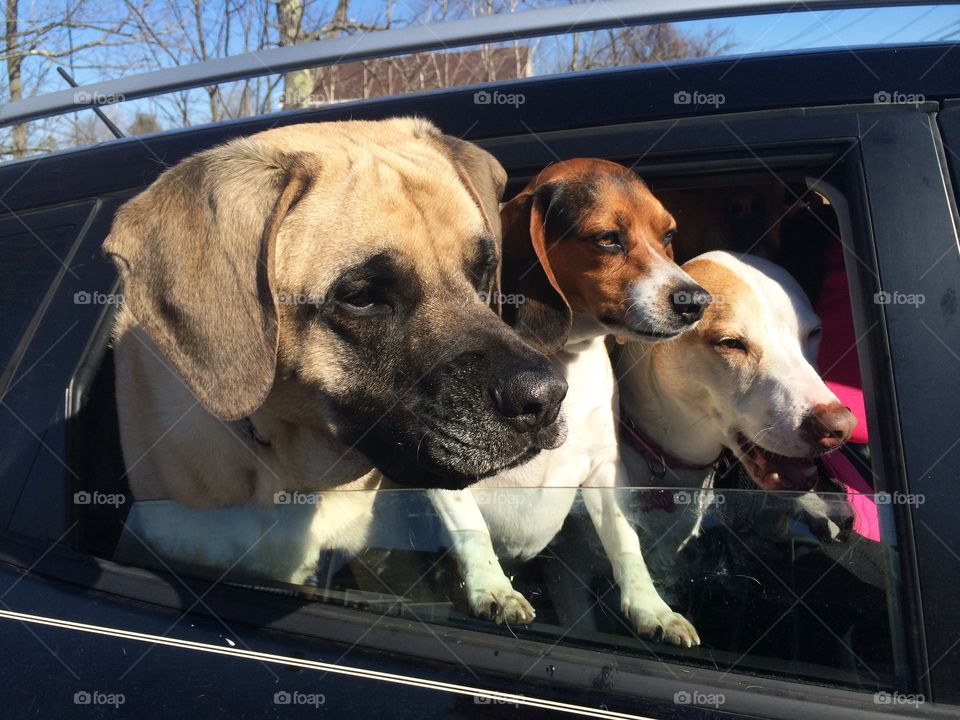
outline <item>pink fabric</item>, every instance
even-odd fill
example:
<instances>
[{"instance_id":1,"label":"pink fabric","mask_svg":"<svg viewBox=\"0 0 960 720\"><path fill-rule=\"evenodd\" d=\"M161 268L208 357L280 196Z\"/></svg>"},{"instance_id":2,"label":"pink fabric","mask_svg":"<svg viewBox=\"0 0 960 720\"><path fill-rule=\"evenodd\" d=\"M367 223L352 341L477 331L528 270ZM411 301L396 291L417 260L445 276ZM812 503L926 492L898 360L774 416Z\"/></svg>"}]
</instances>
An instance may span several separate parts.
<instances>
[{"instance_id":1,"label":"pink fabric","mask_svg":"<svg viewBox=\"0 0 960 720\"><path fill-rule=\"evenodd\" d=\"M880 529L878 511L876 504L873 498L873 490L847 458L841 452L834 452L821 458L821 462L827 467L830 473L839 482L846 487L848 501L854 514L853 531L870 540L880 541Z\"/></svg>"},{"instance_id":2,"label":"pink fabric","mask_svg":"<svg viewBox=\"0 0 960 720\"><path fill-rule=\"evenodd\" d=\"M856 344L857 336L854 328L842 248L840 242L834 242L826 249L826 272L823 287L816 310L822 321L823 329L822 340L818 355L818 365L826 385L835 393L842 404L850 409L858 421L850 439L852 443L864 444L868 442L868 432Z\"/></svg>"}]
</instances>

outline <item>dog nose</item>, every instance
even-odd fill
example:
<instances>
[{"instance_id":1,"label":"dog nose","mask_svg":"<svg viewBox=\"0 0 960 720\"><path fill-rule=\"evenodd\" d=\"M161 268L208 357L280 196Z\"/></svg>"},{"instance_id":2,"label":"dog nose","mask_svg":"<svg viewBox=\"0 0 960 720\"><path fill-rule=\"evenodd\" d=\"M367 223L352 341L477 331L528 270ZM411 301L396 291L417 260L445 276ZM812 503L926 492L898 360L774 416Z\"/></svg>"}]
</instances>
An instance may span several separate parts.
<instances>
[{"instance_id":1,"label":"dog nose","mask_svg":"<svg viewBox=\"0 0 960 720\"><path fill-rule=\"evenodd\" d=\"M671 295L671 304L674 311L685 323L692 324L700 319L713 299L707 291L698 285L693 284L677 287Z\"/></svg>"},{"instance_id":2,"label":"dog nose","mask_svg":"<svg viewBox=\"0 0 960 720\"><path fill-rule=\"evenodd\" d=\"M490 387L490 392L498 412L520 431L526 431L551 424L558 416L561 404L566 395L568 387L565 379L548 363L531 365L518 363L501 368L499 373Z\"/></svg>"},{"instance_id":3,"label":"dog nose","mask_svg":"<svg viewBox=\"0 0 960 720\"><path fill-rule=\"evenodd\" d=\"M845 407L838 402L826 404L819 404L814 406L804 419L802 428L812 439L814 443L825 450L833 450L839 447L850 438L857 421L853 414Z\"/></svg>"}]
</instances>

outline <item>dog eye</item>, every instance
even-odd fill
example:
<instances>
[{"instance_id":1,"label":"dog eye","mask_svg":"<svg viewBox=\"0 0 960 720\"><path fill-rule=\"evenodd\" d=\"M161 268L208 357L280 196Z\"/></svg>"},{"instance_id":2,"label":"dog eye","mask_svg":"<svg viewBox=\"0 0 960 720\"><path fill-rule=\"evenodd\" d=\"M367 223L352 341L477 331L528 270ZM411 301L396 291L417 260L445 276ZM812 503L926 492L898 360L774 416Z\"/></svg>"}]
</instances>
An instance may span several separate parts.
<instances>
[{"instance_id":1,"label":"dog eye","mask_svg":"<svg viewBox=\"0 0 960 720\"><path fill-rule=\"evenodd\" d=\"M740 339L733 337L725 337L715 342L715 346L720 349L727 350L732 350L742 352L747 352L748 349L746 344Z\"/></svg>"},{"instance_id":2,"label":"dog eye","mask_svg":"<svg viewBox=\"0 0 960 720\"><path fill-rule=\"evenodd\" d=\"M810 331L808 338L809 341L814 341L820 338L822 332L822 328L818 327Z\"/></svg>"},{"instance_id":3,"label":"dog eye","mask_svg":"<svg viewBox=\"0 0 960 720\"><path fill-rule=\"evenodd\" d=\"M670 246L676 236L677 232L674 228L665 233L662 239L662 243L664 247Z\"/></svg>"},{"instance_id":4,"label":"dog eye","mask_svg":"<svg viewBox=\"0 0 960 720\"><path fill-rule=\"evenodd\" d=\"M619 232L615 231L608 231L595 236L592 239L593 244L606 251L615 252L623 251L623 247Z\"/></svg>"},{"instance_id":5,"label":"dog eye","mask_svg":"<svg viewBox=\"0 0 960 720\"><path fill-rule=\"evenodd\" d=\"M382 298L378 297L371 286L354 289L350 289L336 295L335 301L338 305L354 315L366 315L383 314L391 311L390 305L384 302Z\"/></svg>"}]
</instances>

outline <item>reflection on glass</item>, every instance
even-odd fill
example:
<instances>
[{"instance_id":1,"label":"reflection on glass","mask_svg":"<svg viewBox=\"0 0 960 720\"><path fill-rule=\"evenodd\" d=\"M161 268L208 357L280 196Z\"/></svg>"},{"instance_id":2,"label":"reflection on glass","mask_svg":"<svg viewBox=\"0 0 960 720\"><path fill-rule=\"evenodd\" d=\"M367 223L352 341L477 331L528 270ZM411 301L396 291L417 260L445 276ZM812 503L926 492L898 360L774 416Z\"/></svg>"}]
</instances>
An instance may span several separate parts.
<instances>
[{"instance_id":1,"label":"reflection on glass","mask_svg":"<svg viewBox=\"0 0 960 720\"><path fill-rule=\"evenodd\" d=\"M778 674L871 689L895 686L904 671L898 646L901 630L889 620L897 615L897 560L888 497L846 493L772 492L750 489L677 490L664 487L587 491L613 494L627 521L638 534L646 566L660 595L695 626L701 645L690 649L641 636L621 607L621 593L580 490L502 488L475 492L478 506L501 505L519 510L518 516L535 523L541 506L557 501L550 494L570 496L573 506L560 531L540 553L528 558L490 538L514 591L536 613L531 622L496 622L471 611L463 569L428 491L400 490L363 493L372 505L373 520L368 549L352 558L338 551L325 552L301 587L235 572L225 575L228 582L301 594L320 600L425 622L498 633L509 643L510 636L606 649L729 670ZM140 542L138 512L149 502L135 505L120 544L118 559L156 567L162 562ZM266 513L305 518L336 493L302 495ZM184 562L162 561L174 570L220 578L223 572Z\"/></svg>"}]
</instances>

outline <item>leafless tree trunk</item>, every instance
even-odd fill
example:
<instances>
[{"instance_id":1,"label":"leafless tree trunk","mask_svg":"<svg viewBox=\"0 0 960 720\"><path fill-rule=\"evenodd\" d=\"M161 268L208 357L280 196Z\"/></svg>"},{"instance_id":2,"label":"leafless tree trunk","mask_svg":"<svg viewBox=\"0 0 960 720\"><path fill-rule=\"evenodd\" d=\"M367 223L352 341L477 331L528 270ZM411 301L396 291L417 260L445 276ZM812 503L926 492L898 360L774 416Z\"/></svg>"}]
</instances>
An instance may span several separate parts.
<instances>
[{"instance_id":1,"label":"leafless tree trunk","mask_svg":"<svg viewBox=\"0 0 960 720\"><path fill-rule=\"evenodd\" d=\"M18 27L18 0L6 0L6 17L5 38L7 77L9 97L11 101L22 100L23 94L21 71L23 57L20 53ZM27 125L21 124L12 127L12 142L10 152L14 158L23 157L27 151Z\"/></svg>"}]
</instances>

